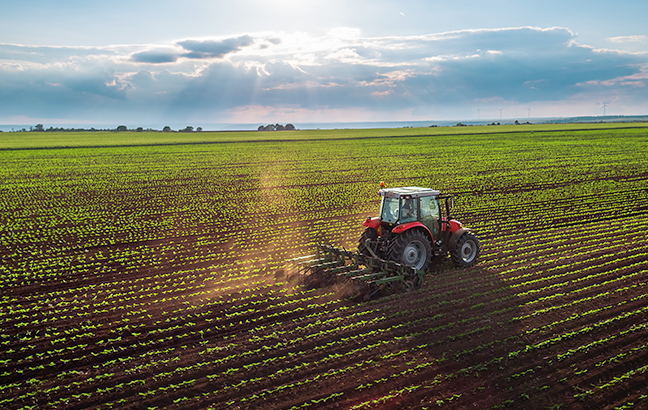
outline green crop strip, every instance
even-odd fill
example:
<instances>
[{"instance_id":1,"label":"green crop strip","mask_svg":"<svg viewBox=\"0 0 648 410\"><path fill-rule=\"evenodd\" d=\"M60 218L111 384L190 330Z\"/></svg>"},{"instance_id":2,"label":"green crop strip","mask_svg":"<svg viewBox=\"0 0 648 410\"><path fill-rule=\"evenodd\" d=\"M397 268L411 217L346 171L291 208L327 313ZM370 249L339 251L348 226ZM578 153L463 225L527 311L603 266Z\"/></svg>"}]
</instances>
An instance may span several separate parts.
<instances>
[{"instance_id":1,"label":"green crop strip","mask_svg":"<svg viewBox=\"0 0 648 410\"><path fill-rule=\"evenodd\" d=\"M344 130L285 133L121 134L6 134L1 142L0 203L0 404L10 408L125 407L257 407L266 400L278 407L399 407L399 403L427 403L428 407L463 406L486 389L505 405L521 406L529 400L548 399L546 385L572 384L589 377L583 400L622 394L626 385L640 382L646 373L636 362L645 356L644 332L648 212L646 124L581 125L382 130ZM324 242L355 249L365 216L378 212L377 182L384 179L389 186L428 186L459 195L453 215L478 234L482 243L481 263L469 270L448 268L441 259L420 290L363 303L348 301L333 289L306 290L295 281L285 260L310 253L313 243ZM516 382L525 383L525 391L492 391L495 385L517 388ZM455 391L450 383L461 376L467 390ZM641 402L635 394L618 406Z\"/></svg>"}]
</instances>

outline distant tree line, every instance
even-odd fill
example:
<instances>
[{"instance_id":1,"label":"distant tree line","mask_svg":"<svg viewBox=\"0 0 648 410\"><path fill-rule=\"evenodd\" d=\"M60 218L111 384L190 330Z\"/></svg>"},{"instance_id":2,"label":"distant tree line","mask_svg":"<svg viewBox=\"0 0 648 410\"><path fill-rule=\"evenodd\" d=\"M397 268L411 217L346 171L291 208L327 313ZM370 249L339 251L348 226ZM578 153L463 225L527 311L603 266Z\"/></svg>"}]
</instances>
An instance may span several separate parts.
<instances>
[{"instance_id":1,"label":"distant tree line","mask_svg":"<svg viewBox=\"0 0 648 410\"><path fill-rule=\"evenodd\" d=\"M44 128L43 124L38 124L28 129L24 128L16 132L87 132L100 131L123 132L127 131L142 132L160 132L156 129L139 127L131 129L124 125L120 125L113 129L108 128L104 129L88 128L90 129L80 128L76 128L50 127L46 129ZM194 130L194 126L187 126L186 128L177 130L177 132L200 132L203 131L203 127L198 127ZM164 132L174 132L169 126L165 126L162 130Z\"/></svg>"},{"instance_id":2,"label":"distant tree line","mask_svg":"<svg viewBox=\"0 0 648 410\"><path fill-rule=\"evenodd\" d=\"M258 128L258 131L276 131L291 130L295 130L295 129L294 125L289 123L284 126L280 124L270 124L265 126L261 124Z\"/></svg>"},{"instance_id":3,"label":"distant tree line","mask_svg":"<svg viewBox=\"0 0 648 410\"><path fill-rule=\"evenodd\" d=\"M130 129L125 125L120 125L113 129L109 128L98 129L93 127L88 129L84 128L75 128L53 127L45 128L42 124L38 124L29 128L29 130L23 128L13 132L92 132L96 131L111 132L124 132L128 131L133 132L160 132L156 129L139 127ZM295 130L294 125L289 123L285 125L280 124L259 125L258 131L272 131ZM182 129L178 129L177 131L172 130L170 126L164 126L161 132L185 132L183 133L199 132L204 131L202 127L195 128L192 126L188 126Z\"/></svg>"}]
</instances>

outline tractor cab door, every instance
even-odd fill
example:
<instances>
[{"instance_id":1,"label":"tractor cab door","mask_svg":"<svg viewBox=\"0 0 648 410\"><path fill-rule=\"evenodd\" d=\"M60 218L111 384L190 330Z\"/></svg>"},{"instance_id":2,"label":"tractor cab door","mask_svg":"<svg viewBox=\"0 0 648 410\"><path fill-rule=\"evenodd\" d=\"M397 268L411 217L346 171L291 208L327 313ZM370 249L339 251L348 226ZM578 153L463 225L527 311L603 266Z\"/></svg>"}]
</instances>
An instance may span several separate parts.
<instances>
[{"instance_id":1,"label":"tractor cab door","mask_svg":"<svg viewBox=\"0 0 648 410\"><path fill-rule=\"evenodd\" d=\"M409 197L401 197L401 205L399 222L402 224L405 223L417 221L418 209L418 202L416 199Z\"/></svg>"},{"instance_id":2,"label":"tractor cab door","mask_svg":"<svg viewBox=\"0 0 648 410\"><path fill-rule=\"evenodd\" d=\"M434 197L420 197L421 222L430 230L434 240L439 240L440 222L440 210L438 200Z\"/></svg>"}]
</instances>

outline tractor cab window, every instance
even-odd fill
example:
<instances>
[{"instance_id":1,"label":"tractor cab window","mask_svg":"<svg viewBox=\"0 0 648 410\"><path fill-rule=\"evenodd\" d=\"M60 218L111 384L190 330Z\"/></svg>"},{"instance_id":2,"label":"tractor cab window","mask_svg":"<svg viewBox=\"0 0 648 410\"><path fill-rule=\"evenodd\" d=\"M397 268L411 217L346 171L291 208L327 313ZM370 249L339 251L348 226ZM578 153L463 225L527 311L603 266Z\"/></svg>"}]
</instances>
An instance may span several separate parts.
<instances>
[{"instance_id":1,"label":"tractor cab window","mask_svg":"<svg viewBox=\"0 0 648 410\"><path fill-rule=\"evenodd\" d=\"M397 223L399 216L399 199L391 197L382 197L381 208L381 214L380 219L385 222L392 223Z\"/></svg>"},{"instance_id":2,"label":"tractor cab window","mask_svg":"<svg viewBox=\"0 0 648 410\"><path fill-rule=\"evenodd\" d=\"M400 222L403 223L412 222L417 220L418 210L418 204L416 200L411 198L401 199L401 207Z\"/></svg>"},{"instance_id":3,"label":"tractor cab window","mask_svg":"<svg viewBox=\"0 0 648 410\"><path fill-rule=\"evenodd\" d=\"M435 238L438 233L439 229L439 221L440 213L439 204L436 198L432 197L424 197L420 199L421 207L421 221L430 231Z\"/></svg>"}]
</instances>

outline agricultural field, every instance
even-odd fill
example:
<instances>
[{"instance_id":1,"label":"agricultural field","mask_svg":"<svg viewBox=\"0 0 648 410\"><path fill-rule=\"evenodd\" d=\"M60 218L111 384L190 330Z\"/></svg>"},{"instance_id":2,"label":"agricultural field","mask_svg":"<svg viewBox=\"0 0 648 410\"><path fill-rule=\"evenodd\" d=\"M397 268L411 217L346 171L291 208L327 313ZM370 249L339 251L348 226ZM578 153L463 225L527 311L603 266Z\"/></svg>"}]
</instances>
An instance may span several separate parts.
<instances>
[{"instance_id":1,"label":"agricultural field","mask_svg":"<svg viewBox=\"0 0 648 410\"><path fill-rule=\"evenodd\" d=\"M164 408L257 409L499 409L648 409L648 127L643 123L405 129L171 134L153 133L0 133L0 409L160 409ZM454 216L479 235L483 250L478 265L460 270L444 259L435 261L420 290L394 293L369 301L355 301L338 288L305 289L295 274L291 258L310 254L318 241L355 249L366 216L378 213L380 180L391 186L427 186L458 195Z\"/></svg>"}]
</instances>

